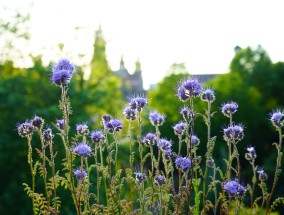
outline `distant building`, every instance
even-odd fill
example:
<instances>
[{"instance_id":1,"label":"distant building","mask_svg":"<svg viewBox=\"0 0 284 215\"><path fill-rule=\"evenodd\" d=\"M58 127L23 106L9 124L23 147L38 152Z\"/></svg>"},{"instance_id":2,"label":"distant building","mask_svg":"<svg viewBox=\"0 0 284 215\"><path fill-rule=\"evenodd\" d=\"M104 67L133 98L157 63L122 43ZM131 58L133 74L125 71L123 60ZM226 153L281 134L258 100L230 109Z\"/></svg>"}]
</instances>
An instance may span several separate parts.
<instances>
[{"instance_id":1,"label":"distant building","mask_svg":"<svg viewBox=\"0 0 284 215\"><path fill-rule=\"evenodd\" d=\"M129 73L124 64L123 58L121 58L119 70L115 72L116 76L120 78L122 83L122 91L124 95L128 97L134 95L138 95L145 94L145 90L143 88L143 83L141 65L138 59L135 64L136 64L134 73L132 74Z\"/></svg>"}]
</instances>

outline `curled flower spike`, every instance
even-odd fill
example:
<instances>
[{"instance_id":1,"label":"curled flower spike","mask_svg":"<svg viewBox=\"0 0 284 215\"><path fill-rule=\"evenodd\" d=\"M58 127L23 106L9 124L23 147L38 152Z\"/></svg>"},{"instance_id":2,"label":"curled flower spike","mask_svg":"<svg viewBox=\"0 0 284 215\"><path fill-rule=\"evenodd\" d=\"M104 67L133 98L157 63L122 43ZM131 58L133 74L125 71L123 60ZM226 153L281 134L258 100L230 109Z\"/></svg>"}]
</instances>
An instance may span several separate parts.
<instances>
[{"instance_id":1,"label":"curled flower spike","mask_svg":"<svg viewBox=\"0 0 284 215\"><path fill-rule=\"evenodd\" d=\"M56 125L59 129L63 130L64 128L64 119L58 119L60 120L56 120Z\"/></svg>"},{"instance_id":2,"label":"curled flower spike","mask_svg":"<svg viewBox=\"0 0 284 215\"><path fill-rule=\"evenodd\" d=\"M114 132L118 132L122 129L123 125L121 121L116 119L111 119L111 120L105 123L105 125L104 125L108 132L113 134Z\"/></svg>"},{"instance_id":3,"label":"curled flower spike","mask_svg":"<svg viewBox=\"0 0 284 215\"><path fill-rule=\"evenodd\" d=\"M91 147L85 143L79 143L73 148L72 153L80 156L84 158L87 158L91 156L91 151L92 153Z\"/></svg>"},{"instance_id":4,"label":"curled flower spike","mask_svg":"<svg viewBox=\"0 0 284 215\"><path fill-rule=\"evenodd\" d=\"M200 142L199 138L195 135L192 135L191 138L191 142L192 146L198 146Z\"/></svg>"},{"instance_id":5,"label":"curled flower spike","mask_svg":"<svg viewBox=\"0 0 284 215\"><path fill-rule=\"evenodd\" d=\"M221 109L222 112L225 116L230 117L230 115L235 113L236 112L238 108L238 104L235 102L229 102L231 103L222 104Z\"/></svg>"},{"instance_id":6,"label":"curled flower spike","mask_svg":"<svg viewBox=\"0 0 284 215\"><path fill-rule=\"evenodd\" d=\"M170 150L172 145L173 144L169 141L165 139L160 139L157 144L158 148L163 151Z\"/></svg>"},{"instance_id":7,"label":"curled flower spike","mask_svg":"<svg viewBox=\"0 0 284 215\"><path fill-rule=\"evenodd\" d=\"M208 89L204 90L201 94L201 96L200 96L202 101L209 102L213 102L215 99L214 91L210 89Z\"/></svg>"},{"instance_id":8,"label":"curled flower spike","mask_svg":"<svg viewBox=\"0 0 284 215\"><path fill-rule=\"evenodd\" d=\"M231 180L226 182L224 185L224 189L228 192L230 196L234 196L237 195L243 197L246 191L246 187L242 186L244 185L239 184L237 179L233 180Z\"/></svg>"},{"instance_id":9,"label":"curled flower spike","mask_svg":"<svg viewBox=\"0 0 284 215\"><path fill-rule=\"evenodd\" d=\"M253 160L257 157L256 152L254 147L250 146L249 146L245 149L249 152L245 153L245 158L248 160Z\"/></svg>"},{"instance_id":10,"label":"curled flower spike","mask_svg":"<svg viewBox=\"0 0 284 215\"><path fill-rule=\"evenodd\" d=\"M158 185L159 186L161 186L165 184L166 182L166 178L165 177L161 175L158 175L154 177L154 183Z\"/></svg>"},{"instance_id":11,"label":"curled flower spike","mask_svg":"<svg viewBox=\"0 0 284 215\"><path fill-rule=\"evenodd\" d=\"M262 181L266 181L268 179L268 175L264 172L263 168L258 168L257 173L259 173L259 180Z\"/></svg>"},{"instance_id":12,"label":"curled flower spike","mask_svg":"<svg viewBox=\"0 0 284 215\"><path fill-rule=\"evenodd\" d=\"M178 123L175 125L173 127L175 135L182 135L183 134L185 130L185 126L183 122L179 122L181 123Z\"/></svg>"},{"instance_id":13,"label":"curled flower spike","mask_svg":"<svg viewBox=\"0 0 284 215\"><path fill-rule=\"evenodd\" d=\"M178 87L177 91L178 91L177 95L181 101L185 101L189 99L190 98L198 96L202 91L202 84L196 79L189 78L189 79L184 80Z\"/></svg>"},{"instance_id":14,"label":"curled flower spike","mask_svg":"<svg viewBox=\"0 0 284 215\"><path fill-rule=\"evenodd\" d=\"M126 119L129 120L130 120L132 121L136 119L136 110L132 109L130 108L132 107L126 107L123 112L123 114L124 114Z\"/></svg>"},{"instance_id":15,"label":"curled flower spike","mask_svg":"<svg viewBox=\"0 0 284 215\"><path fill-rule=\"evenodd\" d=\"M76 130L79 135L88 135L89 134L89 130L87 125L84 123L82 124L77 124L76 126Z\"/></svg>"},{"instance_id":16,"label":"curled flower spike","mask_svg":"<svg viewBox=\"0 0 284 215\"><path fill-rule=\"evenodd\" d=\"M44 123L44 122L43 118L39 117L40 116L35 116L32 120L32 124L34 128L40 130L42 127Z\"/></svg>"},{"instance_id":17,"label":"curled flower spike","mask_svg":"<svg viewBox=\"0 0 284 215\"><path fill-rule=\"evenodd\" d=\"M146 97L136 97L132 98L129 102L129 105L131 109L138 111L136 112L141 112L143 108L147 105L147 101L148 102Z\"/></svg>"},{"instance_id":18,"label":"curled flower spike","mask_svg":"<svg viewBox=\"0 0 284 215\"><path fill-rule=\"evenodd\" d=\"M48 142L52 140L54 136L52 133L52 129L50 128L48 128L44 130L43 133L43 140L46 142Z\"/></svg>"},{"instance_id":19,"label":"curled flower spike","mask_svg":"<svg viewBox=\"0 0 284 215\"><path fill-rule=\"evenodd\" d=\"M75 176L77 180L82 180L86 178L87 177L87 173L86 170L82 169L81 171L79 168L73 171L74 175Z\"/></svg>"},{"instance_id":20,"label":"curled flower spike","mask_svg":"<svg viewBox=\"0 0 284 215\"><path fill-rule=\"evenodd\" d=\"M281 128L283 126L284 122L284 120L282 119L284 115L283 111L277 110L269 114L270 118L270 120L275 127L277 128Z\"/></svg>"},{"instance_id":21,"label":"curled flower spike","mask_svg":"<svg viewBox=\"0 0 284 215\"><path fill-rule=\"evenodd\" d=\"M157 139L157 135L154 133L149 133L143 138L142 143L146 146L150 146L154 144Z\"/></svg>"},{"instance_id":22,"label":"curled flower spike","mask_svg":"<svg viewBox=\"0 0 284 215\"><path fill-rule=\"evenodd\" d=\"M243 125L239 124L238 125L230 126L227 128L223 129L224 135L225 142L226 141L234 141L236 142L242 140L244 136Z\"/></svg>"},{"instance_id":23,"label":"curled flower spike","mask_svg":"<svg viewBox=\"0 0 284 215\"><path fill-rule=\"evenodd\" d=\"M136 178L136 180L139 184L146 180L146 175L142 173L138 172L133 173L135 174Z\"/></svg>"},{"instance_id":24,"label":"curled flower spike","mask_svg":"<svg viewBox=\"0 0 284 215\"><path fill-rule=\"evenodd\" d=\"M191 165L191 160L189 158L185 157L178 157L175 161L176 167L181 170L181 171L185 173L186 171L190 169Z\"/></svg>"},{"instance_id":25,"label":"curled flower spike","mask_svg":"<svg viewBox=\"0 0 284 215\"><path fill-rule=\"evenodd\" d=\"M155 126L159 126L163 125L163 124L165 120L165 115L158 113L160 112L155 111L153 113L152 111L149 115L149 118L152 125Z\"/></svg>"},{"instance_id":26,"label":"curled flower spike","mask_svg":"<svg viewBox=\"0 0 284 215\"><path fill-rule=\"evenodd\" d=\"M98 130L100 131L93 131L91 134L91 139L93 143L102 143L105 139L105 137L102 131Z\"/></svg>"},{"instance_id":27,"label":"curled flower spike","mask_svg":"<svg viewBox=\"0 0 284 215\"><path fill-rule=\"evenodd\" d=\"M32 134L34 129L33 128L32 124L27 120L25 120L27 121L21 124L17 124L17 126L18 134L22 137L27 137L27 136Z\"/></svg>"}]
</instances>

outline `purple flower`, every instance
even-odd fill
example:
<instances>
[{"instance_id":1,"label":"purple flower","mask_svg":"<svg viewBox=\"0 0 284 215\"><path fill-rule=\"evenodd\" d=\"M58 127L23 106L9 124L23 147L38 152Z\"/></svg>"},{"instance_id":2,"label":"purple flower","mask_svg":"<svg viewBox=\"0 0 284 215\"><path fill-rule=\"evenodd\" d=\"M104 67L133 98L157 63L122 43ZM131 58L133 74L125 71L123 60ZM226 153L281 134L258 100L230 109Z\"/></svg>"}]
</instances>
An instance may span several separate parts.
<instances>
[{"instance_id":1,"label":"purple flower","mask_svg":"<svg viewBox=\"0 0 284 215\"><path fill-rule=\"evenodd\" d=\"M32 120L32 124L35 129L39 129L39 131L42 127L44 122L43 118L39 117L40 116L35 116Z\"/></svg>"},{"instance_id":2,"label":"purple flower","mask_svg":"<svg viewBox=\"0 0 284 215\"><path fill-rule=\"evenodd\" d=\"M136 180L139 184L146 180L146 175L142 173L138 172L133 173L135 174L136 178Z\"/></svg>"},{"instance_id":3,"label":"purple flower","mask_svg":"<svg viewBox=\"0 0 284 215\"><path fill-rule=\"evenodd\" d=\"M27 120L25 120L27 121L21 124L17 124L17 128L18 134L22 137L26 137L32 134L33 132L33 127L31 123Z\"/></svg>"},{"instance_id":4,"label":"purple flower","mask_svg":"<svg viewBox=\"0 0 284 215\"><path fill-rule=\"evenodd\" d=\"M181 170L181 171L185 173L191 166L191 160L189 158L185 157L180 157L176 159L175 162L177 168Z\"/></svg>"},{"instance_id":5,"label":"purple flower","mask_svg":"<svg viewBox=\"0 0 284 215\"><path fill-rule=\"evenodd\" d=\"M181 101L185 101L189 99L190 98L198 96L202 91L202 84L196 79L189 78L189 79L184 80L179 86L177 91L178 91L177 95Z\"/></svg>"},{"instance_id":6,"label":"purple flower","mask_svg":"<svg viewBox=\"0 0 284 215\"><path fill-rule=\"evenodd\" d=\"M84 158L90 157L91 155L91 151L92 153L91 147L85 143L79 143L73 148L72 153L80 156Z\"/></svg>"},{"instance_id":7,"label":"purple flower","mask_svg":"<svg viewBox=\"0 0 284 215\"><path fill-rule=\"evenodd\" d=\"M169 160L172 154L172 149L170 148L165 150L164 149L163 157L167 160Z\"/></svg>"},{"instance_id":8,"label":"purple flower","mask_svg":"<svg viewBox=\"0 0 284 215\"><path fill-rule=\"evenodd\" d=\"M102 121L103 125L107 122L108 122L113 118L108 114L104 114L102 117Z\"/></svg>"},{"instance_id":9,"label":"purple flower","mask_svg":"<svg viewBox=\"0 0 284 215\"><path fill-rule=\"evenodd\" d=\"M272 123L276 128L280 128L282 127L284 122L283 122L282 118L284 115L283 111L277 110L269 114L270 115L270 119Z\"/></svg>"},{"instance_id":10,"label":"purple flower","mask_svg":"<svg viewBox=\"0 0 284 215\"><path fill-rule=\"evenodd\" d=\"M174 132L176 135L182 135L184 133L185 129L185 124L182 122L178 123L177 124L173 126Z\"/></svg>"},{"instance_id":11,"label":"purple flower","mask_svg":"<svg viewBox=\"0 0 284 215\"><path fill-rule=\"evenodd\" d=\"M131 120L135 120L136 118L136 110L132 109L130 108L132 107L126 107L123 112L124 116L125 114L126 119Z\"/></svg>"},{"instance_id":12,"label":"purple flower","mask_svg":"<svg viewBox=\"0 0 284 215\"><path fill-rule=\"evenodd\" d=\"M175 161L175 162L177 168L181 168L181 165L183 161L183 158L182 157L178 157Z\"/></svg>"},{"instance_id":13,"label":"purple flower","mask_svg":"<svg viewBox=\"0 0 284 215\"><path fill-rule=\"evenodd\" d=\"M208 89L204 90L201 94L201 100L207 102L213 102L215 99L214 91L210 89Z\"/></svg>"},{"instance_id":14,"label":"purple flower","mask_svg":"<svg viewBox=\"0 0 284 215\"><path fill-rule=\"evenodd\" d=\"M180 113L183 117L186 122L188 122L190 120L191 116L190 115L190 110L186 107L182 107L184 108L180 109Z\"/></svg>"},{"instance_id":15,"label":"purple flower","mask_svg":"<svg viewBox=\"0 0 284 215\"><path fill-rule=\"evenodd\" d=\"M200 142L199 138L195 135L192 135L191 138L191 142L192 146L198 146Z\"/></svg>"},{"instance_id":16,"label":"purple flower","mask_svg":"<svg viewBox=\"0 0 284 215\"><path fill-rule=\"evenodd\" d=\"M157 137L155 133L149 133L143 138L142 142L144 145L149 146L153 145L154 143L157 139Z\"/></svg>"},{"instance_id":17,"label":"purple flower","mask_svg":"<svg viewBox=\"0 0 284 215\"><path fill-rule=\"evenodd\" d=\"M121 121L116 119L111 119L111 120L105 123L105 127L108 131L110 133L119 132L122 128L123 125Z\"/></svg>"},{"instance_id":18,"label":"purple flower","mask_svg":"<svg viewBox=\"0 0 284 215\"><path fill-rule=\"evenodd\" d=\"M230 115L235 113L236 112L238 108L238 104L235 102L229 102L231 103L222 104L221 109L222 112L225 116L230 117Z\"/></svg>"},{"instance_id":19,"label":"purple flower","mask_svg":"<svg viewBox=\"0 0 284 215\"><path fill-rule=\"evenodd\" d=\"M165 184L166 182L166 178L165 177L161 175L158 175L154 177L154 181L156 185L157 184L159 186L161 186Z\"/></svg>"},{"instance_id":20,"label":"purple flower","mask_svg":"<svg viewBox=\"0 0 284 215\"><path fill-rule=\"evenodd\" d=\"M149 118L152 125L155 126L160 126L164 123L165 119L165 115L163 115L156 111L153 112L152 111L149 115Z\"/></svg>"},{"instance_id":21,"label":"purple flower","mask_svg":"<svg viewBox=\"0 0 284 215\"><path fill-rule=\"evenodd\" d=\"M163 151L165 151L171 149L172 143L169 141L165 139L160 139L157 144L158 148Z\"/></svg>"},{"instance_id":22,"label":"purple flower","mask_svg":"<svg viewBox=\"0 0 284 215\"><path fill-rule=\"evenodd\" d=\"M80 170L81 169L77 169L72 172L74 172L74 176L78 179L76 180L82 180L86 178L87 177L87 173L84 169Z\"/></svg>"},{"instance_id":23,"label":"purple flower","mask_svg":"<svg viewBox=\"0 0 284 215\"><path fill-rule=\"evenodd\" d=\"M233 180L231 180L226 182L224 185L224 189L228 192L230 196L234 196L236 195L240 196L244 196L246 189L243 185L239 184L237 179Z\"/></svg>"},{"instance_id":24,"label":"purple flower","mask_svg":"<svg viewBox=\"0 0 284 215\"><path fill-rule=\"evenodd\" d=\"M147 105L147 101L148 102L146 97L136 97L132 98L129 102L129 105L131 109L138 111L136 112L141 112L143 108Z\"/></svg>"},{"instance_id":25,"label":"purple flower","mask_svg":"<svg viewBox=\"0 0 284 215\"><path fill-rule=\"evenodd\" d=\"M66 86L69 84L73 74L74 74L75 70L75 68L68 60L64 59L62 60L60 60L57 64L53 65L52 69L51 80L55 85L62 87L62 86Z\"/></svg>"},{"instance_id":26,"label":"purple flower","mask_svg":"<svg viewBox=\"0 0 284 215\"><path fill-rule=\"evenodd\" d=\"M263 168L258 168L257 173L259 173L259 180L262 181L266 181L268 179L268 175L264 172Z\"/></svg>"},{"instance_id":27,"label":"purple flower","mask_svg":"<svg viewBox=\"0 0 284 215\"><path fill-rule=\"evenodd\" d=\"M44 130L43 133L43 140L46 142L48 142L52 140L54 136L53 137L52 130L51 128L48 128Z\"/></svg>"},{"instance_id":28,"label":"purple flower","mask_svg":"<svg viewBox=\"0 0 284 215\"><path fill-rule=\"evenodd\" d=\"M63 71L61 70L65 70L67 71L72 75L76 72L76 68L75 67L70 61L66 59L63 59L61 60L56 64L53 65L52 70L53 73Z\"/></svg>"},{"instance_id":29,"label":"purple flower","mask_svg":"<svg viewBox=\"0 0 284 215\"><path fill-rule=\"evenodd\" d=\"M58 119L60 120L56 120L56 125L59 129L63 130L64 128L64 119Z\"/></svg>"},{"instance_id":30,"label":"purple flower","mask_svg":"<svg viewBox=\"0 0 284 215\"><path fill-rule=\"evenodd\" d=\"M250 146L249 146L246 148L247 152L246 154L245 152L245 158L248 160L253 160L257 157L256 152L254 147Z\"/></svg>"},{"instance_id":31,"label":"purple flower","mask_svg":"<svg viewBox=\"0 0 284 215\"><path fill-rule=\"evenodd\" d=\"M98 130L100 131L93 131L91 134L91 140L95 143L100 143L104 141L105 139L105 137L102 131Z\"/></svg>"},{"instance_id":32,"label":"purple flower","mask_svg":"<svg viewBox=\"0 0 284 215\"><path fill-rule=\"evenodd\" d=\"M76 130L79 135L88 135L89 134L89 130L87 125L84 123L80 124L77 124L76 126Z\"/></svg>"},{"instance_id":33,"label":"purple flower","mask_svg":"<svg viewBox=\"0 0 284 215\"><path fill-rule=\"evenodd\" d=\"M239 124L237 125L227 127L229 128L225 128L223 129L224 135L225 142L226 141L237 141L235 142L242 140L244 136L243 125Z\"/></svg>"}]
</instances>

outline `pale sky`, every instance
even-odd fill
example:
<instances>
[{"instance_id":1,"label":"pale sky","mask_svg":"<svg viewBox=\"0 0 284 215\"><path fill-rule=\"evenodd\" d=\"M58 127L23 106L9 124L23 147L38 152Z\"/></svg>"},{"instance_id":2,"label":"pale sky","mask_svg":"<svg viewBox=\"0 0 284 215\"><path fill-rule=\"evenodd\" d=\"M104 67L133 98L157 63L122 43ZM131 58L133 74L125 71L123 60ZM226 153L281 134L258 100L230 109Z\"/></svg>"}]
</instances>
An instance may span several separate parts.
<instances>
[{"instance_id":1,"label":"pale sky","mask_svg":"<svg viewBox=\"0 0 284 215\"><path fill-rule=\"evenodd\" d=\"M148 89L149 85L160 81L173 63L185 63L191 74L200 74L223 73L227 72L229 64L234 55L234 47L238 45L244 48L248 46L255 47L260 44L268 53L273 62L284 61L284 1L264 0L202 0L196 1L188 0L77 0L35 0L31 10L31 51L42 54L45 61L56 61L62 57L66 57L78 65L89 63L93 51L94 33L100 24L107 43L107 58L113 70L118 70L120 58L124 56L125 65L129 72L134 72L135 62L138 57L141 63L145 89ZM1 0L3 5L13 4L18 8L24 7L25 3L32 0ZM65 43L65 48L63 54L54 49L58 43ZM78 55L86 55L79 61ZM74 31L77 26L80 30Z\"/></svg>"}]
</instances>

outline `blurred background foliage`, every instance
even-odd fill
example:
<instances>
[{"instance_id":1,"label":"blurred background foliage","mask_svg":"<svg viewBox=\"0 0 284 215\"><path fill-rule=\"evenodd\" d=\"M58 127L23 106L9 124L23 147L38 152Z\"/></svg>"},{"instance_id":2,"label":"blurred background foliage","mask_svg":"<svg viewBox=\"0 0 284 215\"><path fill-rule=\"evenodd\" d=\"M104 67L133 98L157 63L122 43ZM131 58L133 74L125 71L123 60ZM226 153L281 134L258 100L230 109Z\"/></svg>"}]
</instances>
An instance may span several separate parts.
<instances>
[{"instance_id":1,"label":"blurred background foliage","mask_svg":"<svg viewBox=\"0 0 284 215\"><path fill-rule=\"evenodd\" d=\"M27 147L24 140L19 137L16 131L16 124L31 118L36 114L43 117L50 126L57 119L62 118L58 106L61 91L49 82L50 66L44 66L41 60L41 56L33 56L29 53L25 53L17 49L17 41L28 41L29 37L28 32L24 27L29 18L16 12L12 23L1 19L0 26L0 37L5 47L1 47L0 72L0 164L1 173L0 200L0 210L6 214L31 214L31 205L30 200L23 191L22 183L30 180L27 161ZM266 51L260 46L255 49L248 47L243 49L238 48L234 57L231 61L229 73L216 76L204 84L216 92L216 99L213 104L213 111L217 111L212 121L212 136L218 136L214 153L214 160L220 165L224 165L222 159L226 157L226 144L222 137L222 128L228 125L228 119L221 114L220 107L223 102L236 101L239 105L239 110L234 116L234 123L242 123L245 127L245 138L239 145L242 164L242 178L244 182L249 182L252 176L248 162L244 159L245 147L251 145L256 147L257 157L256 161L259 166L263 166L269 177L270 183L273 179L276 154L272 146L273 142L277 141L277 133L269 123L268 114L272 109L284 107L284 62L272 63ZM77 67L77 73L70 86L69 91L73 112L71 119L71 128L74 128L76 123L87 122L91 129L101 128L100 121L102 114L108 113L122 119L122 110L127 101L121 91L121 82L110 69L105 52L105 44L98 30L94 45L94 54L89 66L91 67L91 74L88 80L84 75L84 68ZM172 126L183 119L178 112L185 104L179 101L176 95L176 87L179 81L186 78L189 74L184 64L174 64L169 69L166 77L154 88L147 92L149 99L149 111L156 110L166 115L166 123L160 128L162 136L177 142ZM205 154L206 136L206 128L202 118L198 116L195 131L201 140L199 152L201 156ZM13 63L27 57L34 65L29 68L17 68ZM71 203L68 197L62 195L63 209L62 214L72 214L73 208L65 206ZM196 98L195 105L196 112L203 113L207 105ZM144 118L143 134L155 130L147 121L147 113ZM122 150L123 154L127 153L127 139L122 136ZM284 185L279 183L276 196L284 193ZM57 160L62 158L61 145L59 141L56 148L59 152ZM120 161L122 166L127 161L121 157ZM39 142L34 141L35 146L39 147ZM283 173L280 182L284 180Z\"/></svg>"}]
</instances>

